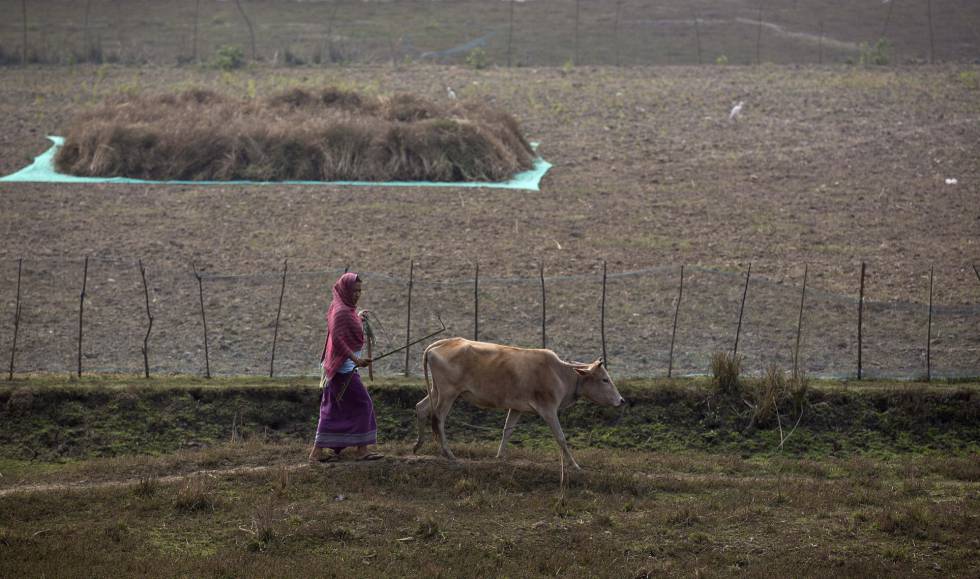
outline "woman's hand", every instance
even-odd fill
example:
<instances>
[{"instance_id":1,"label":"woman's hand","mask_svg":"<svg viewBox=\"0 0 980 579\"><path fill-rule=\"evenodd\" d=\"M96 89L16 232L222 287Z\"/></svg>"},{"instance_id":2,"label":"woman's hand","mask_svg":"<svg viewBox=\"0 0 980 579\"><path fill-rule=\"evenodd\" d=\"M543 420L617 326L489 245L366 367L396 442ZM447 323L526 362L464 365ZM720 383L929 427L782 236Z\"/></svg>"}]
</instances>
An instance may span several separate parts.
<instances>
[{"instance_id":1,"label":"woman's hand","mask_svg":"<svg viewBox=\"0 0 980 579\"><path fill-rule=\"evenodd\" d=\"M372 358L363 358L356 356L352 356L352 360L356 367L365 367L369 366L372 362Z\"/></svg>"}]
</instances>

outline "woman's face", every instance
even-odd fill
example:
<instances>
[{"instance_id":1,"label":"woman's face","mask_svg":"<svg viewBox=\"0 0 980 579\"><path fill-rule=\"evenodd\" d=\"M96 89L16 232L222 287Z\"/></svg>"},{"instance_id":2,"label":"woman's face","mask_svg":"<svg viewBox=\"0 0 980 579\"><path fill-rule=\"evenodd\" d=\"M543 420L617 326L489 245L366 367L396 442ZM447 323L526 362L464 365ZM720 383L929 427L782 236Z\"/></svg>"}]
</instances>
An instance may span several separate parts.
<instances>
[{"instance_id":1,"label":"woman's face","mask_svg":"<svg viewBox=\"0 0 980 579\"><path fill-rule=\"evenodd\" d=\"M362 282L358 279L353 286L353 300L355 307L359 301L362 291Z\"/></svg>"}]
</instances>

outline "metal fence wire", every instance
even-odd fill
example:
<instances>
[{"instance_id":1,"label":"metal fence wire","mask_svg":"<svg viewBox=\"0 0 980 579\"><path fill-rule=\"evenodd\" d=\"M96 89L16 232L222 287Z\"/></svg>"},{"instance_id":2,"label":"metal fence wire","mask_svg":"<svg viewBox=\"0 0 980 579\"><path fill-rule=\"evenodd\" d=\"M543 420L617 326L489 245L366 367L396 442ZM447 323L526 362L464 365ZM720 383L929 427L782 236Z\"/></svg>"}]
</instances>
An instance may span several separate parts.
<instances>
[{"instance_id":1,"label":"metal fence wire","mask_svg":"<svg viewBox=\"0 0 980 579\"><path fill-rule=\"evenodd\" d=\"M428 273L424 265L415 264L412 281L411 340L447 326L444 336L463 336L523 347L549 347L566 360L593 361L603 353L602 325L604 319L609 367L618 376L666 376L670 366L674 376L709 373L713 353L733 350L743 291L746 295L738 346L746 373L759 374L772 365L788 370L793 368L802 287L752 274L746 291L745 273L686 266L681 302L678 308L680 268L673 266L607 274L605 314L601 310L602 274L544 276L545 309L542 305L542 279L537 270L526 277L479 277L477 292L474 266L464 264L450 277ZM153 374L204 374L208 368L212 375L316 375L325 333L325 314L332 284L345 269L309 270L290 262L283 291L282 271L241 274L201 273L208 336L206 360L199 288L191 268L156 268L146 263L149 305L154 321L148 341L149 370ZM88 266L83 318L79 320L84 259L31 259L22 260L18 319L17 260L0 260L0 344L5 374L40 372L76 372L80 350L83 372L143 374L142 346L148 323L142 280L136 259L91 259ZM928 303L865 301L861 343L863 378L919 379L926 376L928 364L932 378L962 378L980 375L980 305L933 305L930 330ZM807 288L804 306L799 364L811 377L856 377L858 373L858 298ZM378 354L407 343L409 267L403 272L359 272L366 286L361 306L373 314ZM423 343L378 362L375 370L380 375L420 374ZM282 307L277 330L276 321L281 293Z\"/></svg>"}]
</instances>

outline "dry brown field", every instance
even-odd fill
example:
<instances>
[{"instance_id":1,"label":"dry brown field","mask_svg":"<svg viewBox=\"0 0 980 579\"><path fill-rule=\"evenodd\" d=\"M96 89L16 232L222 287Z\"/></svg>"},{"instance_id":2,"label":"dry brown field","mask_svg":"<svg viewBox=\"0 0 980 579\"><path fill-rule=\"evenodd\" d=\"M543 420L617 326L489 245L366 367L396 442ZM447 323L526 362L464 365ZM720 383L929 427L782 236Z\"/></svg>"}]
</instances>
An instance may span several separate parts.
<instances>
[{"instance_id":1,"label":"dry brown field","mask_svg":"<svg viewBox=\"0 0 980 579\"><path fill-rule=\"evenodd\" d=\"M895 302L909 311L871 325L871 336L888 344L876 358L902 376L923 373L928 270L935 267L935 303L961 309L935 349L951 353L945 367L962 372L978 366L974 309L980 285L974 272L980 228L977 146L980 129L980 70L971 65L897 67L783 66L492 68L411 65L280 69L258 65L232 73L199 68L101 66L2 68L0 172L11 173L48 147L43 135L59 133L76 110L119 92L168 92L203 86L238 96L329 84L380 94L406 91L444 100L447 84L466 98L484 99L513 113L553 166L538 192L485 189L306 186L158 186L3 184L0 220L4 324L12 326L17 257L25 257L33 276L56 272L52 279L31 278L35 328L47 328L21 344L26 368L70 369L83 256L110 261L93 267L92 300L123 275L131 294L91 305L106 340L120 334L113 321L130 324L129 361L138 365L142 328L136 258L183 289L173 314L185 329L155 336L166 357L183 356L180 371L196 371L199 355L185 344L197 336L191 261L205 273L267 276L248 285L212 290L216 318L245 322L214 330L231 350L222 372L256 371L261 355L238 355L256 341L250 327L270 332L282 261L289 257L291 273L312 272L285 313L303 328L287 340L302 344L297 360L316 349L325 287L345 265L377 275L367 302L382 310L393 335L401 329L409 261L415 259L418 279L434 284L416 291L417 328L434 324L433 312L444 306L454 334L472 333L470 279L477 260L485 278L524 278L518 289L495 288L500 304L483 337L531 345L539 341L536 277L542 261L549 277L588 274L559 288L550 305L571 329L554 331L558 349L584 358L597 352L598 275L605 259L611 274L660 267L639 286L622 286L610 300L613 341L621 360L652 352L656 359L627 369L636 375L664 370L679 266L707 268L702 297L692 277L691 309L681 313L681 327L711 327L679 342L693 354L682 367L704 371L710 350L730 348L746 266L775 293L753 289L746 323L748 331L777 316L790 338L749 337L753 368L763 368L772 354L784 365L792 343L804 264L809 265L809 291L845 300L811 316L817 372L840 375L853 373L860 262L867 262L866 298L884 312ZM746 106L737 122L728 121L729 108L740 99ZM438 282L461 283L440 295ZM63 345L44 338L64 333ZM130 363L104 362L106 370Z\"/></svg>"}]
</instances>

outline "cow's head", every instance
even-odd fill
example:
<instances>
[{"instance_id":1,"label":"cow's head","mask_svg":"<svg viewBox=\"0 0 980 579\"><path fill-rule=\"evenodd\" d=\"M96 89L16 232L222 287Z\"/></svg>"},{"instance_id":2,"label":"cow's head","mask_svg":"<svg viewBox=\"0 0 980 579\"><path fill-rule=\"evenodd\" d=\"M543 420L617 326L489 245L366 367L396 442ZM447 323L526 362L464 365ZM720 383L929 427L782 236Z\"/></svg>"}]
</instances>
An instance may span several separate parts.
<instances>
[{"instance_id":1,"label":"cow's head","mask_svg":"<svg viewBox=\"0 0 980 579\"><path fill-rule=\"evenodd\" d=\"M618 391L608 374L601 359L591 364L576 366L575 370L581 379L580 394L597 404L617 407L622 405L625 401Z\"/></svg>"}]
</instances>

